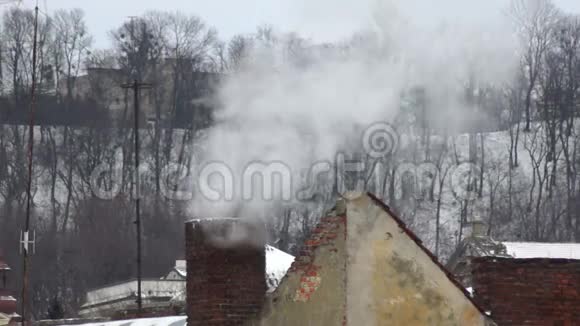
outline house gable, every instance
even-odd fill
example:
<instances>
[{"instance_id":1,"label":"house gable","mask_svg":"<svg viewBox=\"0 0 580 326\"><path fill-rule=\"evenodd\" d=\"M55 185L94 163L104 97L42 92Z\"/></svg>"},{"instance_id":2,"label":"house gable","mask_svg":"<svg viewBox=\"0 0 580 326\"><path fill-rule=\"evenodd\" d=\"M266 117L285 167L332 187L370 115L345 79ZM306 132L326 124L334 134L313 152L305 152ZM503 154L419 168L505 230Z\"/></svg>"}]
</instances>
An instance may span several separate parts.
<instances>
[{"instance_id":1,"label":"house gable","mask_svg":"<svg viewBox=\"0 0 580 326\"><path fill-rule=\"evenodd\" d=\"M330 214L322 220L274 294L271 298L258 321L253 321L251 325L383 325L492 325L491 321L463 289L437 261L429 251L423 247L420 241L388 207L371 195L353 194L341 200Z\"/></svg>"},{"instance_id":2,"label":"house gable","mask_svg":"<svg viewBox=\"0 0 580 326\"><path fill-rule=\"evenodd\" d=\"M483 311L474 303L463 289L437 261L435 257L423 246L421 242L388 207L372 195L367 195L348 200L347 207L348 248L349 252L347 314L348 324L383 325L485 325L488 321Z\"/></svg>"}]
</instances>

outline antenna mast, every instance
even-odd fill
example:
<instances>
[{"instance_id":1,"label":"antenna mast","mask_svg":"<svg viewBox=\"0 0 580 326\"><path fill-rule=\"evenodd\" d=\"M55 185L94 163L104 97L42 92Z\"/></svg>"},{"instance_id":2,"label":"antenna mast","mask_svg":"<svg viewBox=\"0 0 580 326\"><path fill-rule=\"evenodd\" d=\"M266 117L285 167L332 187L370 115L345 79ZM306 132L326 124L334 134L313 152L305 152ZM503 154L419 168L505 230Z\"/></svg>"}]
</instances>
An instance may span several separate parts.
<instances>
[{"instance_id":1,"label":"antenna mast","mask_svg":"<svg viewBox=\"0 0 580 326\"><path fill-rule=\"evenodd\" d=\"M34 251L34 239L30 237L31 204L32 202L31 189L32 185L34 138L34 128L36 100L37 66L38 20L39 9L37 4L35 8L34 31L32 69L32 82L31 89L30 112L29 134L28 163L27 198L25 225L21 235L21 250L23 258L23 278L21 298L21 311L22 325L24 326L26 321L26 307L28 299L28 287L29 257ZM31 254L29 251L31 243L33 245Z\"/></svg>"},{"instance_id":2,"label":"antenna mast","mask_svg":"<svg viewBox=\"0 0 580 326\"><path fill-rule=\"evenodd\" d=\"M139 169L140 161L139 152L140 148L139 135L139 113L140 109L139 94L141 89L151 88L152 84L142 83L136 79L131 83L122 85L122 88L133 90L134 100L134 150L135 154L134 159L135 167L134 165L135 173L135 217L137 248L137 255L136 259L137 267L137 297L138 317L142 317L142 250L140 204L140 180Z\"/></svg>"}]
</instances>

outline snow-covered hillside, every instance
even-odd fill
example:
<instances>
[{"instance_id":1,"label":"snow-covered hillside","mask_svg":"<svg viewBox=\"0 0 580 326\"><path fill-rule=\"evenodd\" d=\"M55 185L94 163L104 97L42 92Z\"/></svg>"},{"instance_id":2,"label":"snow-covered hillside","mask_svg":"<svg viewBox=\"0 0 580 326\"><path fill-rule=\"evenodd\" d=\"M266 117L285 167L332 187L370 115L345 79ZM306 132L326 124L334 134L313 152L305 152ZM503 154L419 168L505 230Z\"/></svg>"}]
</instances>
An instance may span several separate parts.
<instances>
[{"instance_id":1,"label":"snow-covered hillside","mask_svg":"<svg viewBox=\"0 0 580 326\"><path fill-rule=\"evenodd\" d=\"M566 211L565 202L568 187L575 187L567 183L566 164L566 154L560 140L556 143L554 154L549 149L545 124L536 122L529 133L520 128L517 146L517 166L515 146L516 127L511 131L504 131L476 134L476 142L475 161L470 161L470 146L469 135L465 134L449 137L444 155L440 156L441 152L431 153L431 159L414 165L419 166L415 195L404 208L411 207L403 213L415 230L431 249L435 249L435 235L437 204L441 178L445 179L442 185L440 215L441 236L440 243L443 257L450 254L459 240L461 215L468 221L480 219L491 225L491 235L503 240L541 240L546 241L567 240L561 230ZM568 142L568 151L575 156L575 149L578 145L572 136ZM434 199L432 202L425 194L428 190L435 178ZM423 164L436 166L437 175L421 172L428 171ZM441 137L433 136L433 140L440 148L443 142ZM483 176L483 185L479 180Z\"/></svg>"}]
</instances>

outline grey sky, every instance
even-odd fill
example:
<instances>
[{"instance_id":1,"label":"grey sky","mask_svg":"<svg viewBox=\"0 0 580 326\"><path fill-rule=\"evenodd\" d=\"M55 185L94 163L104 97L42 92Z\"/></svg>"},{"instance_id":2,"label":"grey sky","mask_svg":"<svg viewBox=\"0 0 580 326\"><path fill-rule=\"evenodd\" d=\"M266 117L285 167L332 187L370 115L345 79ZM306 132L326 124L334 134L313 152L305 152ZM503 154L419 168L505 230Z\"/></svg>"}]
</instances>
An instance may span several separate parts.
<instances>
[{"instance_id":1,"label":"grey sky","mask_svg":"<svg viewBox=\"0 0 580 326\"><path fill-rule=\"evenodd\" d=\"M221 37L226 39L238 33L252 33L257 25L270 24L283 31L295 31L316 41L331 41L343 38L360 29L369 26L373 6L378 0L203 0L40 0L40 10L49 13L57 9L79 7L84 9L90 30L95 37L97 47L105 47L109 45L108 31L119 25L130 16L135 16L152 9L176 11L196 14L218 29ZM509 0L401 0L402 9L415 21L431 22L443 19L450 20L483 21L493 20L509 2ZM580 0L555 0L556 5L568 12L580 14ZM34 0L24 0L22 6L33 8Z\"/></svg>"}]
</instances>

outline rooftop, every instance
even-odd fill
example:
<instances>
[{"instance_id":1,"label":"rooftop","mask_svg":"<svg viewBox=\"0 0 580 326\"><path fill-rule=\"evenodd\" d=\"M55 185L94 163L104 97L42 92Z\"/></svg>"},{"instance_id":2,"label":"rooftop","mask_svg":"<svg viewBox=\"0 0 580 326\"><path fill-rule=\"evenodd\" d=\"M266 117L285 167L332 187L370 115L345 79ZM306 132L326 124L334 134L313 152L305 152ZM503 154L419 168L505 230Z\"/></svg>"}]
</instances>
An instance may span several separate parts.
<instances>
[{"instance_id":1,"label":"rooftop","mask_svg":"<svg viewBox=\"0 0 580 326\"><path fill-rule=\"evenodd\" d=\"M546 243L524 242L501 242L506 248L507 254L516 259L541 258L566 259L580 260L580 244L576 243Z\"/></svg>"},{"instance_id":2,"label":"rooftop","mask_svg":"<svg viewBox=\"0 0 580 326\"><path fill-rule=\"evenodd\" d=\"M86 299L83 308L88 308L94 306L131 298L135 296L137 285L137 280L132 280L124 282L113 284L87 292ZM266 258L266 269L265 274L268 293L273 292L277 287L294 261L295 257L274 247L268 245L265 246ZM154 279L147 279L142 282L144 297L163 297L172 298L172 300L185 300L185 282L178 280ZM187 270L186 261L182 260L177 260L174 269L184 279L187 275Z\"/></svg>"},{"instance_id":3,"label":"rooftop","mask_svg":"<svg viewBox=\"0 0 580 326\"><path fill-rule=\"evenodd\" d=\"M278 286L283 277L284 277L294 261L295 257L280 250L274 247L267 245L266 248L266 281L268 288L269 293L273 292Z\"/></svg>"},{"instance_id":4,"label":"rooftop","mask_svg":"<svg viewBox=\"0 0 580 326\"><path fill-rule=\"evenodd\" d=\"M0 252L0 271L7 271L11 270L11 269L8 264L4 261L4 259L1 249Z\"/></svg>"},{"instance_id":5,"label":"rooftop","mask_svg":"<svg viewBox=\"0 0 580 326\"><path fill-rule=\"evenodd\" d=\"M128 298L133 298L135 295L137 287L137 280L133 280L126 282L112 285L91 291L86 294L86 301L82 308L88 308L94 306L112 302L116 302L124 300ZM142 294L144 298L173 298L184 292L185 286L184 282L179 281L152 279L142 280Z\"/></svg>"},{"instance_id":6,"label":"rooftop","mask_svg":"<svg viewBox=\"0 0 580 326\"><path fill-rule=\"evenodd\" d=\"M86 326L186 326L187 322L187 316L175 316L173 317L149 318L139 319L125 320L104 322L100 322L84 324L82 325Z\"/></svg>"}]
</instances>

